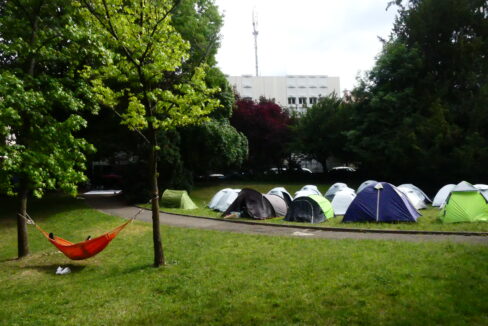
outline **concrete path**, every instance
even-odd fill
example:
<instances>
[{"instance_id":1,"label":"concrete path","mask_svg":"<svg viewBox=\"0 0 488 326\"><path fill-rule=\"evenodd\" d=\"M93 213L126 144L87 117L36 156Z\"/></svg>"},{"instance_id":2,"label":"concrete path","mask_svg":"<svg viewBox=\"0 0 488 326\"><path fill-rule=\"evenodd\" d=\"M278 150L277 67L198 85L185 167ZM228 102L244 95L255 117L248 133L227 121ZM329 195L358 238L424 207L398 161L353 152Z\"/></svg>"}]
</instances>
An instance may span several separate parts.
<instances>
[{"instance_id":1,"label":"concrete path","mask_svg":"<svg viewBox=\"0 0 488 326\"><path fill-rule=\"evenodd\" d=\"M312 238L345 239L397 240L402 241L418 242L427 241L447 241L468 243L475 244L488 245L488 236L439 235L378 233L357 232L329 231L278 226L266 224L259 225L244 223L235 223L230 221L192 217L171 214L160 212L160 220L162 224L179 227L194 228L223 231L241 233ZM127 205L123 202L113 197L92 197L86 199L86 203L91 207L107 214L124 218L132 218L140 209L136 207ZM137 220L151 222L151 212L148 210L144 210L138 215Z\"/></svg>"}]
</instances>

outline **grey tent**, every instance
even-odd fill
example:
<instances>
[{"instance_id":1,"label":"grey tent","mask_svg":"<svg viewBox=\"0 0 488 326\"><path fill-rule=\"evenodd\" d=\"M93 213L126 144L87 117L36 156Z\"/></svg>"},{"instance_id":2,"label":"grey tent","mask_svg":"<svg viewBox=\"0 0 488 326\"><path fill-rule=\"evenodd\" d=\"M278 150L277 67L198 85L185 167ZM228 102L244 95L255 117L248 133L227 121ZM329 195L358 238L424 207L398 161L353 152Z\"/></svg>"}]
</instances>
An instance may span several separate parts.
<instances>
[{"instance_id":1,"label":"grey tent","mask_svg":"<svg viewBox=\"0 0 488 326\"><path fill-rule=\"evenodd\" d=\"M276 187L272 189L266 194L272 195L276 195L284 199L288 207L290 205L293 199L289 192L283 187Z\"/></svg>"},{"instance_id":2,"label":"grey tent","mask_svg":"<svg viewBox=\"0 0 488 326\"><path fill-rule=\"evenodd\" d=\"M288 208L288 206L285 200L281 197L277 195L267 194L264 195L264 197L269 201L273 208L276 217L277 216L285 216L287 212Z\"/></svg>"},{"instance_id":3,"label":"grey tent","mask_svg":"<svg viewBox=\"0 0 488 326\"><path fill-rule=\"evenodd\" d=\"M272 203L262 194L254 189L244 188L233 202L221 216L225 216L238 211L242 217L247 217L255 219L265 219L279 216L275 210ZM276 203L280 199L285 207L286 205L283 199L278 196L272 195L268 195L277 198L272 201ZM276 210L281 211L280 205L276 205Z\"/></svg>"}]
</instances>

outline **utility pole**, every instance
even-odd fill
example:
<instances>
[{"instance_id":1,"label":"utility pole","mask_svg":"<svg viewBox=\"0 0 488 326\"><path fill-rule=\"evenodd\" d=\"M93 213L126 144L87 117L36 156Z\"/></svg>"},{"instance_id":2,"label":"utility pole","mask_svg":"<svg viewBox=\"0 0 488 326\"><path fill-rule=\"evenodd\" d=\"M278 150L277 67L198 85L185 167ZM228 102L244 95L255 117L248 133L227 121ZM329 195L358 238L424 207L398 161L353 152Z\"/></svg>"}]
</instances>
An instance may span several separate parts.
<instances>
[{"instance_id":1,"label":"utility pole","mask_svg":"<svg viewBox=\"0 0 488 326\"><path fill-rule=\"evenodd\" d=\"M254 40L255 58L255 64L256 76L260 75L259 74L258 65L258 58L257 39L258 34L257 25L258 25L257 18L257 14L255 10L253 9L252 19L253 29Z\"/></svg>"}]
</instances>

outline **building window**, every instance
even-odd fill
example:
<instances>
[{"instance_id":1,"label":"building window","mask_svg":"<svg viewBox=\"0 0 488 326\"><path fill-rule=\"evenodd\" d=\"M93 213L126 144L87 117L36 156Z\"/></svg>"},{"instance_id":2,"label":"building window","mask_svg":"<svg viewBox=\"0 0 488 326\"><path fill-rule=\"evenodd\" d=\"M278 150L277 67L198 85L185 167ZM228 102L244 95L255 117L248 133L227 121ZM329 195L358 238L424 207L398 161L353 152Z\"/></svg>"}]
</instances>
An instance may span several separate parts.
<instances>
[{"instance_id":1,"label":"building window","mask_svg":"<svg viewBox=\"0 0 488 326\"><path fill-rule=\"evenodd\" d=\"M294 97L288 97L288 104L291 105L295 105L296 103L296 98Z\"/></svg>"},{"instance_id":2,"label":"building window","mask_svg":"<svg viewBox=\"0 0 488 326\"><path fill-rule=\"evenodd\" d=\"M317 98L315 97L310 97L309 99L309 103L312 105L316 104L317 102Z\"/></svg>"},{"instance_id":3,"label":"building window","mask_svg":"<svg viewBox=\"0 0 488 326\"><path fill-rule=\"evenodd\" d=\"M299 97L299 104L304 105L308 104L306 102L307 98L305 97Z\"/></svg>"}]
</instances>

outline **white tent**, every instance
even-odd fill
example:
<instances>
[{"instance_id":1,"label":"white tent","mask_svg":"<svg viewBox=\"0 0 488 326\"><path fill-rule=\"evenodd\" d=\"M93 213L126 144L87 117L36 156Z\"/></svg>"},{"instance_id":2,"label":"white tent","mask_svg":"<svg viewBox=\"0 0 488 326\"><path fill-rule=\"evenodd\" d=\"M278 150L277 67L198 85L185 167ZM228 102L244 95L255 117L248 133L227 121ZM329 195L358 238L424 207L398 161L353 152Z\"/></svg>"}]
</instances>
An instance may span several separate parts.
<instances>
[{"instance_id":1,"label":"white tent","mask_svg":"<svg viewBox=\"0 0 488 326\"><path fill-rule=\"evenodd\" d=\"M364 181L358 188L356 192L357 194L363 190L365 188L370 185L378 183L377 181L373 180L366 180L368 181Z\"/></svg>"},{"instance_id":2,"label":"white tent","mask_svg":"<svg viewBox=\"0 0 488 326\"><path fill-rule=\"evenodd\" d=\"M284 199L287 204L289 205L293 199L293 198L289 192L283 187L276 187L272 189L266 194L271 195L276 195Z\"/></svg>"},{"instance_id":3,"label":"white tent","mask_svg":"<svg viewBox=\"0 0 488 326\"><path fill-rule=\"evenodd\" d=\"M317 195L322 196L322 195L317 187L318 186L310 185L305 185L307 186L303 186L299 191L311 191L315 193Z\"/></svg>"},{"instance_id":4,"label":"white tent","mask_svg":"<svg viewBox=\"0 0 488 326\"><path fill-rule=\"evenodd\" d=\"M435 196L433 201L432 206L437 207L443 207L448 197L452 190L455 186L454 184L447 184L440 189Z\"/></svg>"},{"instance_id":5,"label":"white tent","mask_svg":"<svg viewBox=\"0 0 488 326\"><path fill-rule=\"evenodd\" d=\"M408 199L411 203L417 210L421 209L425 209L427 206L422 196L412 188L408 187L402 185L402 186L397 187L398 190L405 194Z\"/></svg>"},{"instance_id":6,"label":"white tent","mask_svg":"<svg viewBox=\"0 0 488 326\"><path fill-rule=\"evenodd\" d=\"M224 212L237 197L241 189L237 189L225 188L216 193L213 197L208 206L210 208L219 211Z\"/></svg>"},{"instance_id":7,"label":"white tent","mask_svg":"<svg viewBox=\"0 0 488 326\"><path fill-rule=\"evenodd\" d=\"M416 186L412 184L403 184L398 187L404 187L409 188L416 192L420 198L421 198L425 201L432 202L432 201L421 189Z\"/></svg>"},{"instance_id":8,"label":"white tent","mask_svg":"<svg viewBox=\"0 0 488 326\"><path fill-rule=\"evenodd\" d=\"M346 212L349 206L356 196L355 192L351 188L347 188L347 189L336 192L334 197L331 203L333 208L334 214L337 215L344 215ZM348 190L351 189L352 191Z\"/></svg>"},{"instance_id":9,"label":"white tent","mask_svg":"<svg viewBox=\"0 0 488 326\"><path fill-rule=\"evenodd\" d=\"M334 183L327 191L324 195L329 201L332 201L334 197L337 192L347 188L347 184L338 182L339 183Z\"/></svg>"},{"instance_id":10,"label":"white tent","mask_svg":"<svg viewBox=\"0 0 488 326\"><path fill-rule=\"evenodd\" d=\"M488 198L488 185L484 184L475 184L474 187L478 189L479 189L483 196L485 196L485 198Z\"/></svg>"},{"instance_id":11,"label":"white tent","mask_svg":"<svg viewBox=\"0 0 488 326\"><path fill-rule=\"evenodd\" d=\"M299 197L303 197L313 195L320 195L321 197L321 194L309 189L310 190L300 190L295 193L294 199L298 198Z\"/></svg>"}]
</instances>

